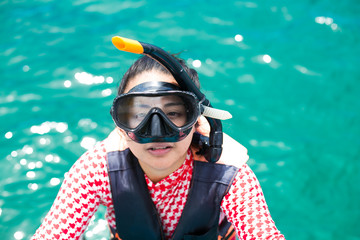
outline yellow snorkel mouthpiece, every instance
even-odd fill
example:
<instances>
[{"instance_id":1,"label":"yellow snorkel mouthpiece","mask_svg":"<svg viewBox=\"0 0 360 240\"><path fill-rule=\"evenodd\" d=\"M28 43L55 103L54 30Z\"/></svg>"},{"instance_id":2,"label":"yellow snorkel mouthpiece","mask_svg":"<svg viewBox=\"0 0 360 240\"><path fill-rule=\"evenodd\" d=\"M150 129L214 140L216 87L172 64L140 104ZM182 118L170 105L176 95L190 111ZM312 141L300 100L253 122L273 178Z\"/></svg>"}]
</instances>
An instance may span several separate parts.
<instances>
[{"instance_id":1,"label":"yellow snorkel mouthpiece","mask_svg":"<svg viewBox=\"0 0 360 240\"><path fill-rule=\"evenodd\" d=\"M140 54L144 53L144 49L142 45L141 45L139 41L134 40L122 37L117 36L113 36L115 37L112 37L112 42L115 47L122 51L130 52L133 53Z\"/></svg>"}]
</instances>

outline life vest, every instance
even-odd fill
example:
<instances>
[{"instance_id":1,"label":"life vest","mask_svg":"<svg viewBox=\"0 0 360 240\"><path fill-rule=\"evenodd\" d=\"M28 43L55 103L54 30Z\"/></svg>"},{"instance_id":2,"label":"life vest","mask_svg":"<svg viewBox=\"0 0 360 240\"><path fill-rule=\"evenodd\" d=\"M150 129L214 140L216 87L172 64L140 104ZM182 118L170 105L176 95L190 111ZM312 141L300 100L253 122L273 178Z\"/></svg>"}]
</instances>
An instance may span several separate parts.
<instances>
[{"instance_id":1,"label":"life vest","mask_svg":"<svg viewBox=\"0 0 360 240\"><path fill-rule=\"evenodd\" d=\"M144 174L136 158L128 148L127 150L111 152L107 154L109 176L116 219L116 227L119 239L126 240L134 240L141 239L154 240L165 239L159 215L155 206L151 199L144 176ZM234 235L234 231L229 230L230 224L224 221L219 225L220 207L221 202L228 190L238 170L236 167L219 164L198 161L194 161L194 166L192 179L186 204L183 211L179 222L171 239L177 240L184 239L208 240L217 239L231 239L231 235Z\"/></svg>"}]
</instances>

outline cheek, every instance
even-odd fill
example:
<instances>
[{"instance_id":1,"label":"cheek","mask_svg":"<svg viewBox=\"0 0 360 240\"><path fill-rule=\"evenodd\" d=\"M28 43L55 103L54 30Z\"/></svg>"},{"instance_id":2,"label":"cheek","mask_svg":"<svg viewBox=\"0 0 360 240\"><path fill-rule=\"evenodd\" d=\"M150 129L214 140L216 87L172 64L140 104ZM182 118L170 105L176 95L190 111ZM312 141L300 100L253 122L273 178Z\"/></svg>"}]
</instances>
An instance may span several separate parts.
<instances>
[{"instance_id":1,"label":"cheek","mask_svg":"<svg viewBox=\"0 0 360 240\"><path fill-rule=\"evenodd\" d=\"M125 138L128 146L132 152L134 150L140 149L141 145L141 144L134 141L128 136L126 134L126 138Z\"/></svg>"},{"instance_id":2,"label":"cheek","mask_svg":"<svg viewBox=\"0 0 360 240\"><path fill-rule=\"evenodd\" d=\"M119 133L123 135L126 141L127 146L128 146L132 153L134 153L135 156L138 157L137 154L140 153L141 153L142 145L142 144L137 143L130 138L123 129L118 128Z\"/></svg>"},{"instance_id":3,"label":"cheek","mask_svg":"<svg viewBox=\"0 0 360 240\"><path fill-rule=\"evenodd\" d=\"M134 142L134 141L129 138L127 138L127 144L130 150L134 155L137 159L142 159L144 155L144 151L145 151L142 144Z\"/></svg>"},{"instance_id":4,"label":"cheek","mask_svg":"<svg viewBox=\"0 0 360 240\"><path fill-rule=\"evenodd\" d=\"M186 151L187 151L187 150L190 146L192 141L193 135L195 131L195 130L194 126L191 131L186 138L179 142L178 141L178 146L182 149Z\"/></svg>"}]
</instances>

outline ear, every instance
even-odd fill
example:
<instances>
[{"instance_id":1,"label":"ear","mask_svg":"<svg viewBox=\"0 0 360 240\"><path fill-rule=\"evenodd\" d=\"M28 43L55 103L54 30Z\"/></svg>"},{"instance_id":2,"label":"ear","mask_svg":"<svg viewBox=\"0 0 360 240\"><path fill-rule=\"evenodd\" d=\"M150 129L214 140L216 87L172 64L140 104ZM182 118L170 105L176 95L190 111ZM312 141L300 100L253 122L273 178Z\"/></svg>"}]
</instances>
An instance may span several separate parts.
<instances>
[{"instance_id":1,"label":"ear","mask_svg":"<svg viewBox=\"0 0 360 240\"><path fill-rule=\"evenodd\" d=\"M208 122L204 116L200 116L195 126L196 129L195 130L202 135L209 137L210 131L210 126Z\"/></svg>"}]
</instances>

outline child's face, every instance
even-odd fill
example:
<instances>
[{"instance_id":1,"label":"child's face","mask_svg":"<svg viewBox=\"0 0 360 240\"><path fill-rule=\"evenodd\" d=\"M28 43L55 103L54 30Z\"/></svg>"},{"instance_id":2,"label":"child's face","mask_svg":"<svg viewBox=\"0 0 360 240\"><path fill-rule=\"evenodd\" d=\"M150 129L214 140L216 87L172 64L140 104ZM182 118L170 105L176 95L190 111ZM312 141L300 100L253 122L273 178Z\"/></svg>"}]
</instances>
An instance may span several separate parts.
<instances>
[{"instance_id":1,"label":"child's face","mask_svg":"<svg viewBox=\"0 0 360 240\"><path fill-rule=\"evenodd\" d=\"M155 182L161 180L153 176L161 176L166 177L181 166L185 159L187 152L191 143L194 131L194 127L186 138L178 142L158 142L142 144L133 141L125 134L127 137L127 143L131 151L138 159L141 166L150 179ZM152 71L148 72L145 72L135 76L128 84L125 89L125 93L137 85L150 81L158 81L171 83L177 85L177 83L173 76L157 71Z\"/></svg>"}]
</instances>

